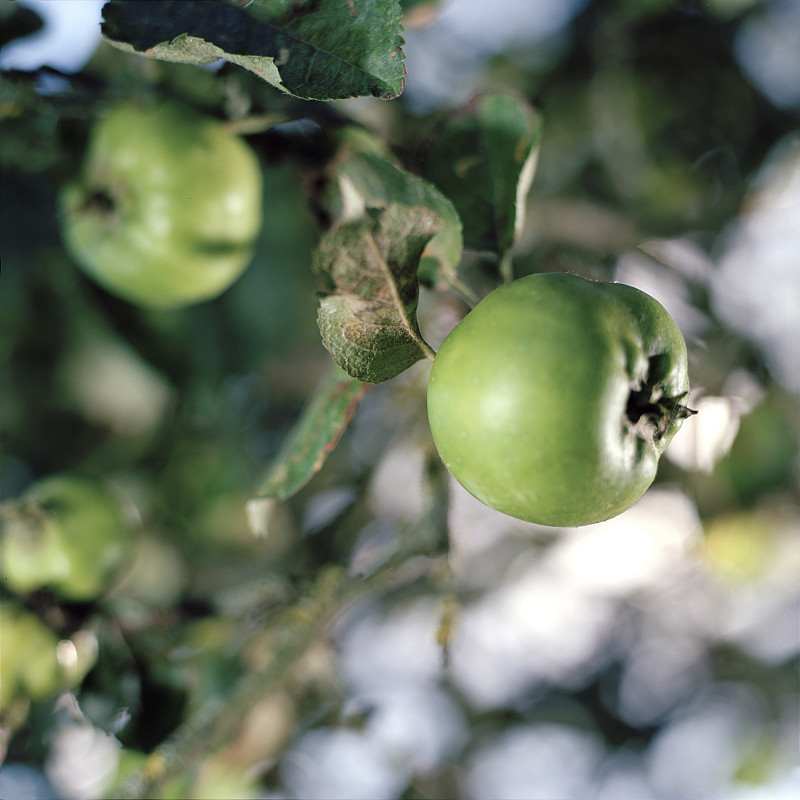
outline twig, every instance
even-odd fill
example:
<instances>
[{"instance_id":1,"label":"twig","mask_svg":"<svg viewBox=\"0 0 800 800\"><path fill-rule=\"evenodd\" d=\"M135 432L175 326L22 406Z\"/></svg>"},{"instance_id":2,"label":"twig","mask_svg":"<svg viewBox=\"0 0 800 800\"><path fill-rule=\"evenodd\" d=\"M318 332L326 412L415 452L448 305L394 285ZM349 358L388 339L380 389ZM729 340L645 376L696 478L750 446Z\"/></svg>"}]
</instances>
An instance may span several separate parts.
<instances>
[{"instance_id":1,"label":"twig","mask_svg":"<svg viewBox=\"0 0 800 800\"><path fill-rule=\"evenodd\" d=\"M455 275L447 275L447 281L450 286L459 296L466 305L470 308L474 308L478 303L480 298L476 294L467 284Z\"/></svg>"},{"instance_id":2,"label":"twig","mask_svg":"<svg viewBox=\"0 0 800 800\"><path fill-rule=\"evenodd\" d=\"M500 261L500 274L504 283L508 283L512 282L514 278L513 271L513 267L511 249L505 251L501 254Z\"/></svg>"},{"instance_id":3,"label":"twig","mask_svg":"<svg viewBox=\"0 0 800 800\"><path fill-rule=\"evenodd\" d=\"M199 709L167 740L154 750L139 769L125 780L117 792L118 797L133 800L157 797L167 783L231 740L254 705L290 674L290 668L326 630L339 617L354 603L379 588L384 590L413 581L430 570L434 563L429 559L412 559L399 562L399 558L392 561L370 577L362 580L351 578L343 568L329 567L321 572L310 591L297 603L285 610L274 623L275 643L270 662L259 672L243 675L229 697L208 702Z\"/></svg>"}]
</instances>

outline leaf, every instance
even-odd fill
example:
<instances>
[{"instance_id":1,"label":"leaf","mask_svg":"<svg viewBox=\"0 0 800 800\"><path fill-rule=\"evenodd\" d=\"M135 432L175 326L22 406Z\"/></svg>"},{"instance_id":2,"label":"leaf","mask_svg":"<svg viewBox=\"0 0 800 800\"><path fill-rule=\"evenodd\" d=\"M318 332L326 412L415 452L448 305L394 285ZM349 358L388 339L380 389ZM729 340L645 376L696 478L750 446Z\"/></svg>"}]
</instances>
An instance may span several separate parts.
<instances>
[{"instance_id":1,"label":"leaf","mask_svg":"<svg viewBox=\"0 0 800 800\"><path fill-rule=\"evenodd\" d=\"M287 499L300 490L320 469L354 415L369 385L354 379L335 367L325 381L318 387L287 438L284 446L268 470L249 507L251 522L256 529L264 528L263 519L274 501Z\"/></svg>"},{"instance_id":2,"label":"leaf","mask_svg":"<svg viewBox=\"0 0 800 800\"><path fill-rule=\"evenodd\" d=\"M541 134L541 117L524 102L503 94L486 94L475 99L461 116L451 122L437 137L428 159L428 176L439 189L452 200L462 219L465 246L478 250L490 250L502 255L510 250L523 227L525 198L532 182Z\"/></svg>"},{"instance_id":3,"label":"leaf","mask_svg":"<svg viewBox=\"0 0 800 800\"><path fill-rule=\"evenodd\" d=\"M168 61L207 63L223 58L249 70L286 93L305 99L327 100L361 96L375 96L390 100L400 95L404 86L404 63L401 15L398 0L255 0L245 7L225 0L111 0L103 6L102 34L113 44L125 50Z\"/></svg>"},{"instance_id":4,"label":"leaf","mask_svg":"<svg viewBox=\"0 0 800 800\"><path fill-rule=\"evenodd\" d=\"M360 218L343 222L330 230L322 239L315 254L314 270L328 282L329 291L321 293L318 320L323 343L338 364L355 378L375 383L390 379L424 357L433 358L433 353L420 334L416 318L419 289L417 278L418 263L428 241L440 228L442 223L432 211L423 207L394 205L384 208L368 208Z\"/></svg>"},{"instance_id":5,"label":"leaf","mask_svg":"<svg viewBox=\"0 0 800 800\"><path fill-rule=\"evenodd\" d=\"M423 251L419 266L418 277L425 285L434 286L442 281L452 285L456 280L456 269L462 256L462 230L461 221L453 204L432 184L399 168L388 159L372 153L359 152L335 162L330 177L327 200L328 208L336 219L342 220L355 218L361 215L367 207L387 207L392 204L428 207L444 222L441 230L432 237Z\"/></svg>"}]
</instances>

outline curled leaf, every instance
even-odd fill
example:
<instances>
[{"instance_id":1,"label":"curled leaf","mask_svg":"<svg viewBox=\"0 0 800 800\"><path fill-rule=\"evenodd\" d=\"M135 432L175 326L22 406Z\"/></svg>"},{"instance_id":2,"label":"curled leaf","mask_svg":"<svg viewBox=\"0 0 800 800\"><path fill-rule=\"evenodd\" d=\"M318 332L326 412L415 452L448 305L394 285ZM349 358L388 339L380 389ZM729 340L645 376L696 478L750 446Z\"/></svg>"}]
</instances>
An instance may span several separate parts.
<instances>
[{"instance_id":1,"label":"curled leaf","mask_svg":"<svg viewBox=\"0 0 800 800\"><path fill-rule=\"evenodd\" d=\"M416 317L419 289L417 271L420 258L429 240L441 227L442 223L432 211L424 207L393 205L385 208L368 208L361 217L338 224L322 238L315 255L315 269L327 286L320 294L318 321L323 343L338 364L356 379L375 383L390 379L423 358L434 355L420 333Z\"/></svg>"},{"instance_id":2,"label":"curled leaf","mask_svg":"<svg viewBox=\"0 0 800 800\"><path fill-rule=\"evenodd\" d=\"M369 151L350 154L336 161L331 170L326 201L335 219L343 220L360 216L366 207L386 207L393 204L428 207L442 220L441 229L431 237L424 249L420 262L419 278L425 285L451 284L456 281L456 269L462 256L462 224L455 207L433 184L400 168L389 159Z\"/></svg>"}]
</instances>

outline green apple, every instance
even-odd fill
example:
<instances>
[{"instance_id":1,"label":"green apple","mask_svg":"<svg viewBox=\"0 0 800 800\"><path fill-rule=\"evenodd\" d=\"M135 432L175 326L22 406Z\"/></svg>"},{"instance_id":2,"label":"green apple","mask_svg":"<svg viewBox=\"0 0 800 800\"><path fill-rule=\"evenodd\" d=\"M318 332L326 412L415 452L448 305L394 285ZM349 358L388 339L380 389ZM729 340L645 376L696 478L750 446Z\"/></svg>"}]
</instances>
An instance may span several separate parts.
<instances>
[{"instance_id":1,"label":"green apple","mask_svg":"<svg viewBox=\"0 0 800 800\"><path fill-rule=\"evenodd\" d=\"M262 182L260 164L250 147L217 119L207 117L171 100L148 108L130 103L112 108L93 128L80 177L64 187L60 196L62 237L67 249L80 268L109 291L133 303L152 308L174 308L216 297L236 280L251 261L262 218Z\"/></svg>"},{"instance_id":2,"label":"green apple","mask_svg":"<svg viewBox=\"0 0 800 800\"><path fill-rule=\"evenodd\" d=\"M655 478L659 458L689 412L682 404L689 390L686 345L679 329L665 309L649 295L627 285L589 281L571 274L547 273L528 276L498 288L482 300L447 336L433 362L428 389L428 413L433 440L446 467L468 491L490 507L523 520L554 526L577 526L609 519L635 504Z\"/></svg>"},{"instance_id":3,"label":"green apple","mask_svg":"<svg viewBox=\"0 0 800 800\"><path fill-rule=\"evenodd\" d=\"M60 640L56 632L35 614L15 601L0 602L0 726L15 728L26 718L31 702L43 701L58 691L77 687L96 663L97 653L97 639L89 630L80 630L71 634L69 639Z\"/></svg>"},{"instance_id":4,"label":"green apple","mask_svg":"<svg viewBox=\"0 0 800 800\"><path fill-rule=\"evenodd\" d=\"M22 596L46 587L67 601L88 601L96 599L107 590L129 551L131 533L123 518L121 507L115 496L100 482L85 477L63 474L48 477L37 482L15 503L8 505L0 522L0 561L6 588Z\"/></svg>"},{"instance_id":5,"label":"green apple","mask_svg":"<svg viewBox=\"0 0 800 800\"><path fill-rule=\"evenodd\" d=\"M7 716L23 717L27 711L27 702L41 700L56 691L61 683L61 675L57 655L58 637L35 614L14 603L4 602L0 604L0 721L7 723ZM12 713L13 707L21 701L23 705L21 712Z\"/></svg>"}]
</instances>

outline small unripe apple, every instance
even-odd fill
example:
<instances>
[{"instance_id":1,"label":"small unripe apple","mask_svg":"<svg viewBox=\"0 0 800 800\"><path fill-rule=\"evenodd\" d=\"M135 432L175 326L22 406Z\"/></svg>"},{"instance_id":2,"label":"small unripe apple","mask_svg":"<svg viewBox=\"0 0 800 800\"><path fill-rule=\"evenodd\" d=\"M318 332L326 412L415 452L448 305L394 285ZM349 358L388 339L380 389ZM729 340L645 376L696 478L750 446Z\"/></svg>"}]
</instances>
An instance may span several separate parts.
<instances>
[{"instance_id":1,"label":"small unripe apple","mask_svg":"<svg viewBox=\"0 0 800 800\"><path fill-rule=\"evenodd\" d=\"M97 661L97 641L93 633L85 630L72 633L69 639L63 639L36 614L15 601L1 601L0 606L0 726L14 729L24 722L31 704L44 700L58 692L78 686Z\"/></svg>"},{"instance_id":2,"label":"small unripe apple","mask_svg":"<svg viewBox=\"0 0 800 800\"><path fill-rule=\"evenodd\" d=\"M260 165L252 149L219 120L202 115L176 102L163 102L150 108L128 103L111 109L93 128L80 177L63 188L60 198L63 241L78 266L107 290L131 302L147 307L173 308L213 298L231 285L251 262L262 219L262 181Z\"/></svg>"},{"instance_id":3,"label":"small unripe apple","mask_svg":"<svg viewBox=\"0 0 800 800\"><path fill-rule=\"evenodd\" d=\"M6 716L16 701L40 701L57 690L61 683L61 675L57 657L58 636L35 615L18 604L3 601L0 605L0 720Z\"/></svg>"},{"instance_id":4,"label":"small unripe apple","mask_svg":"<svg viewBox=\"0 0 800 800\"><path fill-rule=\"evenodd\" d=\"M23 596L40 589L48 589L67 601L92 601L108 589L129 552L132 534L125 522L119 501L102 483L82 476L60 474L47 477L33 484L17 502L8 505L0 522L0 557L6 589Z\"/></svg>"}]
</instances>

